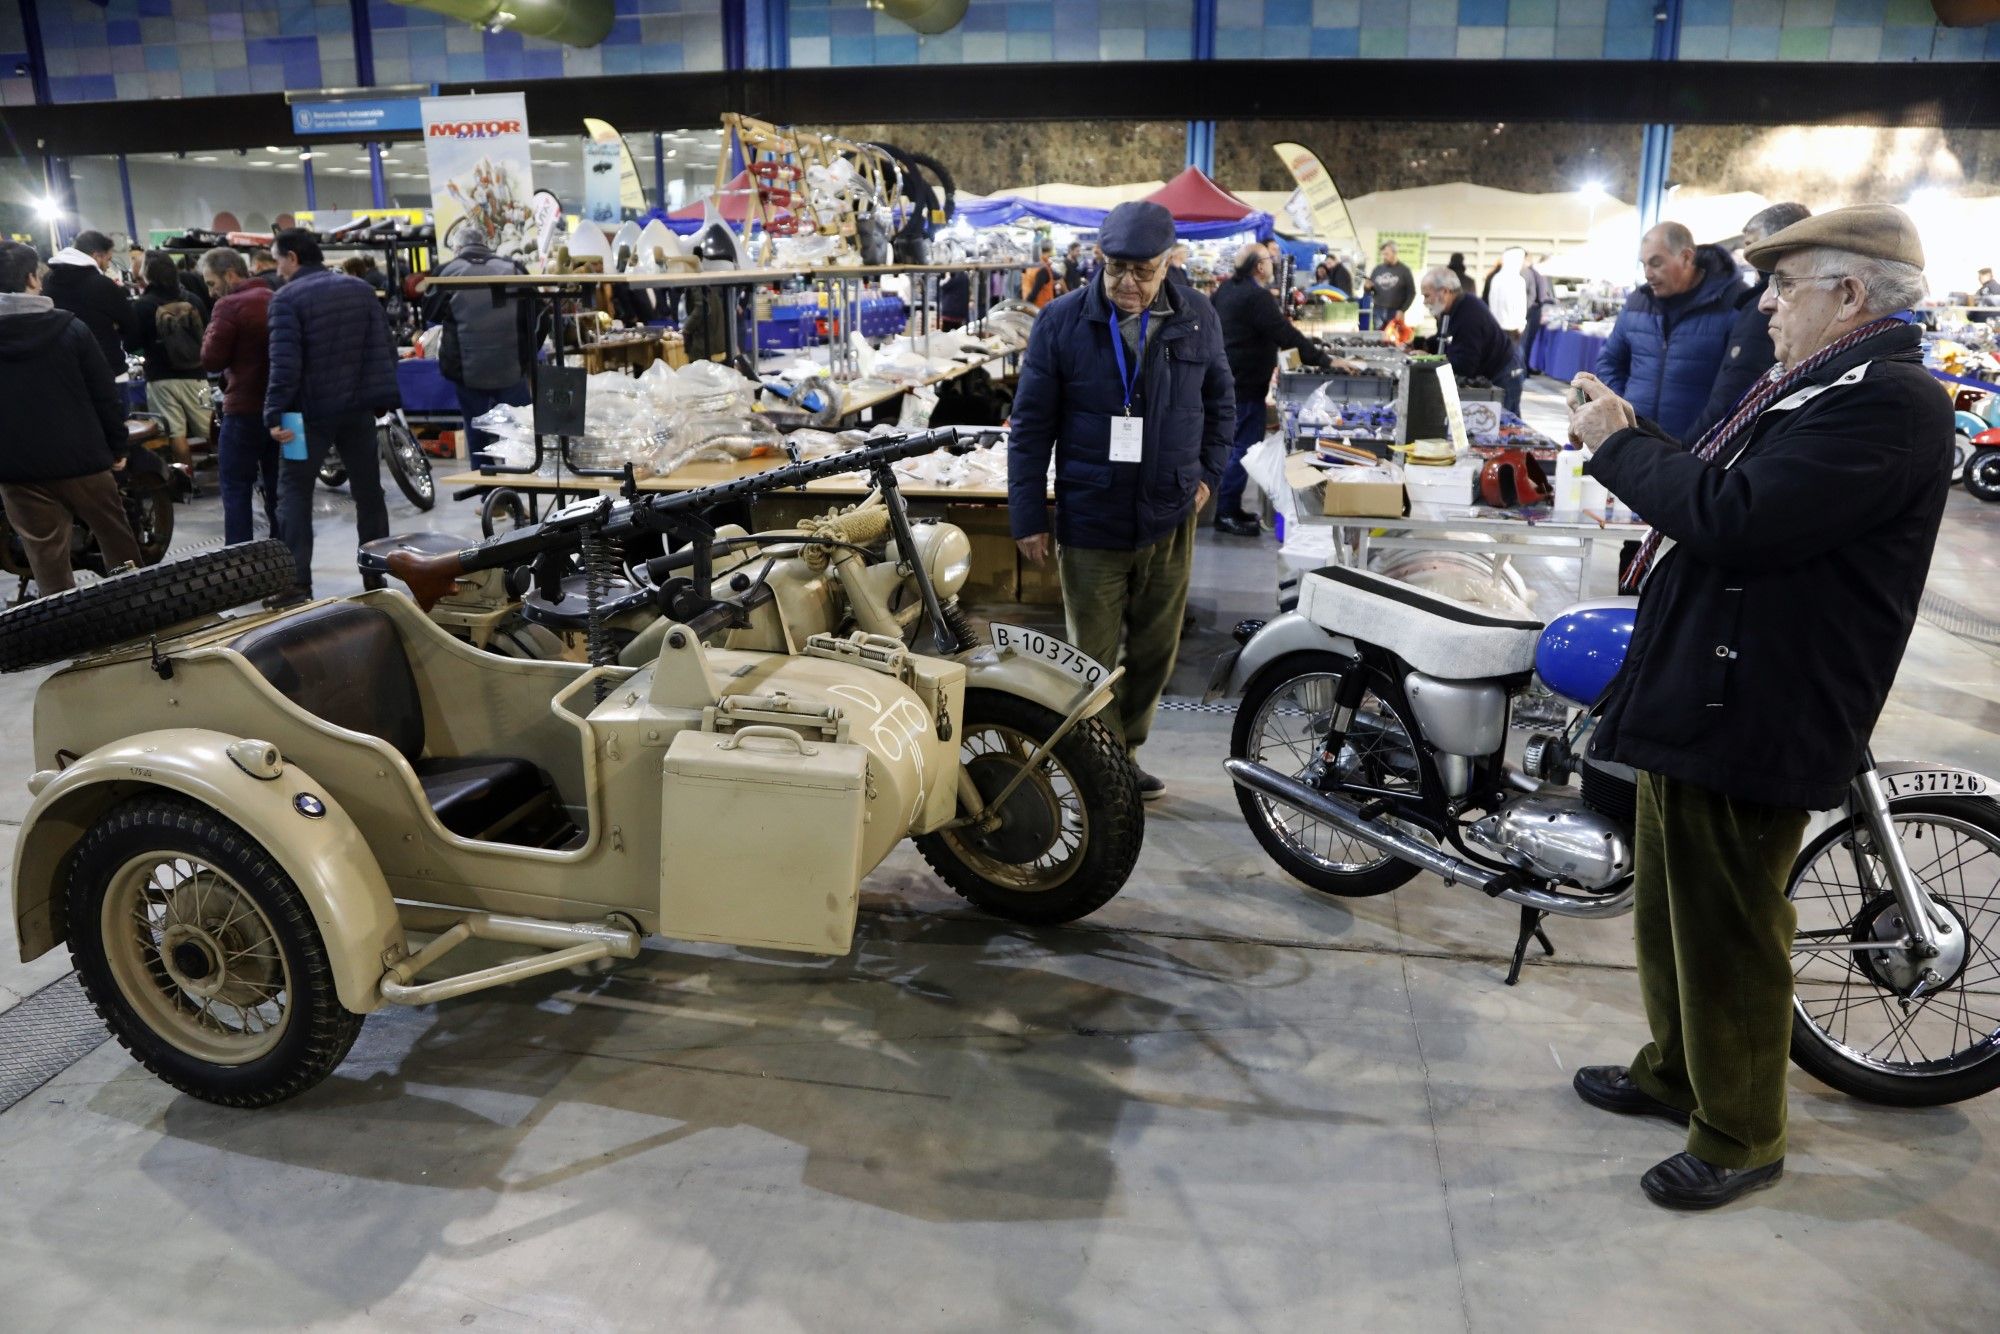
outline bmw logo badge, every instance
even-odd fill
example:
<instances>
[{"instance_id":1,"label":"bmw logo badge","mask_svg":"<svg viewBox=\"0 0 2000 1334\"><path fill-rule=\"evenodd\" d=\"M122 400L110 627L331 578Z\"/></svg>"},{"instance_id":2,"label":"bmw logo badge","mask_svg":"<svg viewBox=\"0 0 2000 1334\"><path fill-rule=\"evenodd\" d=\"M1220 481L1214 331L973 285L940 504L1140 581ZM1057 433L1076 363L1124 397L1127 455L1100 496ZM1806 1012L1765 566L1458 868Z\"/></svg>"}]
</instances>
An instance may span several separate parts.
<instances>
[{"instance_id":1,"label":"bmw logo badge","mask_svg":"<svg viewBox=\"0 0 2000 1334\"><path fill-rule=\"evenodd\" d=\"M323 801L309 793L299 793L294 798L294 807L302 816L315 819L323 817L326 810Z\"/></svg>"}]
</instances>

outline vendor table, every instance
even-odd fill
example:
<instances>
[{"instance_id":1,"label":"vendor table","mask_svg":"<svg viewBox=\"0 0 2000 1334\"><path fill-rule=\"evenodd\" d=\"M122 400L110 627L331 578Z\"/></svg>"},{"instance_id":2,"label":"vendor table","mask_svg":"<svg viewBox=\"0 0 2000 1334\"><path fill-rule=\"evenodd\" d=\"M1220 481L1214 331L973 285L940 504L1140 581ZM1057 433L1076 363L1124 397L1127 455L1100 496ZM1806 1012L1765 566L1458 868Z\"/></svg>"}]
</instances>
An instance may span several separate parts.
<instances>
[{"instance_id":1,"label":"vendor table","mask_svg":"<svg viewBox=\"0 0 2000 1334\"><path fill-rule=\"evenodd\" d=\"M1279 557L1289 569L1305 571L1333 564L1365 569L1372 549L1458 551L1507 559L1525 557L1578 560L1577 597L1588 597L1587 583L1591 558L1597 543L1639 540L1648 528L1636 522L1605 522L1583 514L1538 514L1416 503L1410 515L1401 518L1300 516L1289 528Z\"/></svg>"},{"instance_id":2,"label":"vendor table","mask_svg":"<svg viewBox=\"0 0 2000 1334\"><path fill-rule=\"evenodd\" d=\"M1537 335L1533 351L1533 359L1539 372L1559 380L1567 381L1580 371L1595 371L1598 356L1607 340L1604 336L1588 334L1572 329L1553 329L1543 328Z\"/></svg>"}]
</instances>

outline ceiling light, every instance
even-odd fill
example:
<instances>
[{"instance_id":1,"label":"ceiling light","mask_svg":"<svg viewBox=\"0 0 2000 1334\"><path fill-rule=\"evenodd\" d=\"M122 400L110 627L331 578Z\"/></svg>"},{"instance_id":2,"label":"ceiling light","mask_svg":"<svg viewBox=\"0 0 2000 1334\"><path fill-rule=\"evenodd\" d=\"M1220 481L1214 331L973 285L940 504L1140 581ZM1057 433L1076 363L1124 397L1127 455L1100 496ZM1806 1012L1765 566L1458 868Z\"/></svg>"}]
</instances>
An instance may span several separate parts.
<instances>
[{"instance_id":1,"label":"ceiling light","mask_svg":"<svg viewBox=\"0 0 2000 1334\"><path fill-rule=\"evenodd\" d=\"M321 155L313 152L301 152L299 155L299 161L309 161Z\"/></svg>"},{"instance_id":2,"label":"ceiling light","mask_svg":"<svg viewBox=\"0 0 2000 1334\"><path fill-rule=\"evenodd\" d=\"M386 155L380 158L380 161L384 163L396 163L400 161L398 158Z\"/></svg>"},{"instance_id":3,"label":"ceiling light","mask_svg":"<svg viewBox=\"0 0 2000 1334\"><path fill-rule=\"evenodd\" d=\"M261 160L251 160L246 164L255 167L265 167L274 166L278 164L269 161ZM205 158L197 158L196 161L209 160L214 160Z\"/></svg>"},{"instance_id":4,"label":"ceiling light","mask_svg":"<svg viewBox=\"0 0 2000 1334\"><path fill-rule=\"evenodd\" d=\"M218 160L216 156L210 155L198 155L192 159L198 162L212 162Z\"/></svg>"},{"instance_id":5,"label":"ceiling light","mask_svg":"<svg viewBox=\"0 0 2000 1334\"><path fill-rule=\"evenodd\" d=\"M672 159L677 157L678 151L677 149L668 149L665 154L665 158Z\"/></svg>"},{"instance_id":6,"label":"ceiling light","mask_svg":"<svg viewBox=\"0 0 2000 1334\"><path fill-rule=\"evenodd\" d=\"M44 197L34 200L33 207L38 217L46 221L52 221L60 217L63 211L60 204L52 198Z\"/></svg>"},{"instance_id":7,"label":"ceiling light","mask_svg":"<svg viewBox=\"0 0 2000 1334\"><path fill-rule=\"evenodd\" d=\"M263 151L274 154L283 153L289 150L279 146L266 146Z\"/></svg>"}]
</instances>

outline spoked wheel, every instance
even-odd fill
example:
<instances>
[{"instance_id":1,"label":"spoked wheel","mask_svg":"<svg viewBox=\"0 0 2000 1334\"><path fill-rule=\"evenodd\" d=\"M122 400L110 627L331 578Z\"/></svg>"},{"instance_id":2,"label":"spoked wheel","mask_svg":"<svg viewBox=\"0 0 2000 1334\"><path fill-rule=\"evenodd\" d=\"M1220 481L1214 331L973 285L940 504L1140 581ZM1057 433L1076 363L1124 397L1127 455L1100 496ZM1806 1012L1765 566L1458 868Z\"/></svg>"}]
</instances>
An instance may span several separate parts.
<instances>
[{"instance_id":1,"label":"spoked wheel","mask_svg":"<svg viewBox=\"0 0 2000 1334\"><path fill-rule=\"evenodd\" d=\"M1324 652L1288 655L1268 667L1251 683L1237 711L1231 755L1259 763L1290 776L1300 776L1315 766L1333 711L1341 660ZM1345 897L1372 896L1390 891L1414 878L1418 869L1332 826L1239 786L1236 795L1247 824L1265 850L1286 872L1315 890ZM1337 776L1374 789L1419 794L1421 782L1411 723L1371 687L1364 693L1339 758Z\"/></svg>"},{"instance_id":2,"label":"spoked wheel","mask_svg":"<svg viewBox=\"0 0 2000 1334\"><path fill-rule=\"evenodd\" d=\"M1800 855L1787 892L1797 910L1792 1058L1799 1066L1836 1089L1867 1101L1906 1106L1940 1105L1970 1098L2000 1086L2000 809L1987 801L1921 796L1892 803L1892 817L1911 870L1952 928L1938 957L1924 961L1906 950L1850 952L1827 948L1841 943L1901 939L1906 933L1902 907L1890 889L1886 867L1863 827L1848 819L1820 836Z\"/></svg>"},{"instance_id":3,"label":"spoked wheel","mask_svg":"<svg viewBox=\"0 0 2000 1334\"><path fill-rule=\"evenodd\" d=\"M390 470L404 496L421 511L429 511L435 505L436 491L430 461L412 432L399 418L393 417L386 424L377 427L378 444L390 465Z\"/></svg>"},{"instance_id":4,"label":"spoked wheel","mask_svg":"<svg viewBox=\"0 0 2000 1334\"><path fill-rule=\"evenodd\" d=\"M111 809L84 838L74 859L67 897L70 948L84 987L113 1034L140 1063L173 1086L208 1101L239 1107L260 1107L294 1096L322 1080L351 1049L362 1019L339 1004L325 947L302 895L274 860L241 829L204 806L179 798L145 797Z\"/></svg>"},{"instance_id":5,"label":"spoked wheel","mask_svg":"<svg viewBox=\"0 0 2000 1334\"><path fill-rule=\"evenodd\" d=\"M989 831L971 825L924 836L916 841L927 861L956 892L988 913L1033 925L1059 923L1081 918L1115 897L1135 864L1144 831L1136 772L1115 733L1094 717L1078 724L1023 780L1001 806L999 824ZM1059 727L1060 715L1017 697L984 690L969 692L962 725L960 760L983 799L991 803L1026 765L1036 747Z\"/></svg>"}]
</instances>

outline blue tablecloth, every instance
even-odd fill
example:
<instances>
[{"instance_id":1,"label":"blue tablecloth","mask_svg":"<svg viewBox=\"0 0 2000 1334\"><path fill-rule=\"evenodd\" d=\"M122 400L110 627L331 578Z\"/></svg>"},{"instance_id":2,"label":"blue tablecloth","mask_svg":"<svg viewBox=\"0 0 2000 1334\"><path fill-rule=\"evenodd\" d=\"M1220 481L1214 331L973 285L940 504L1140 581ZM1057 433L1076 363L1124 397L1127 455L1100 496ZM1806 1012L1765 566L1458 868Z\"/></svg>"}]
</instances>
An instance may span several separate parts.
<instances>
[{"instance_id":1,"label":"blue tablecloth","mask_svg":"<svg viewBox=\"0 0 2000 1334\"><path fill-rule=\"evenodd\" d=\"M436 360L411 358L397 361L397 373L403 408L407 413L458 415L459 407L454 385L442 377L440 365Z\"/></svg>"},{"instance_id":2,"label":"blue tablecloth","mask_svg":"<svg viewBox=\"0 0 2000 1334\"><path fill-rule=\"evenodd\" d=\"M1579 371L1594 371L1598 355L1606 341L1605 337L1587 334L1571 329L1544 329L1538 334L1533 350L1533 360L1538 371L1559 380L1568 381Z\"/></svg>"}]
</instances>

